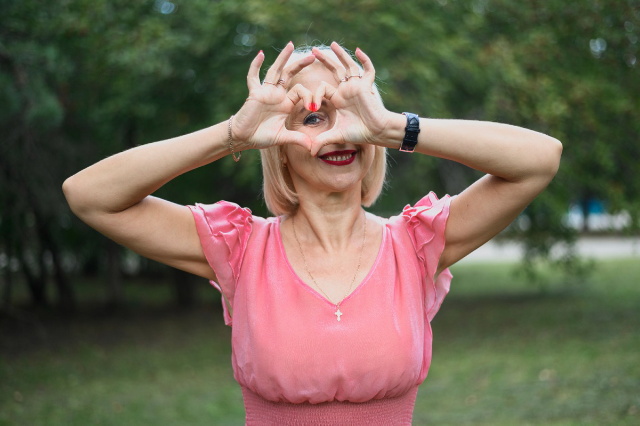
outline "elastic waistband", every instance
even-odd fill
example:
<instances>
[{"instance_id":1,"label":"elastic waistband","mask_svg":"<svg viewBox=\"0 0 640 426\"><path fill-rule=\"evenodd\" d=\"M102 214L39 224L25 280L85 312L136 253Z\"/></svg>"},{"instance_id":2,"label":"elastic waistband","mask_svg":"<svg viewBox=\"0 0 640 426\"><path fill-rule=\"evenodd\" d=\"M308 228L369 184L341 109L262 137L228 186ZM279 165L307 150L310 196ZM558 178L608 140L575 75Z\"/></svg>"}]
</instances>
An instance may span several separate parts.
<instances>
[{"instance_id":1,"label":"elastic waistband","mask_svg":"<svg viewBox=\"0 0 640 426\"><path fill-rule=\"evenodd\" d=\"M417 386L406 394L399 397L378 399L360 403L334 401L317 404L304 403L298 404L268 401L246 388L242 387L244 401L246 412L246 425L307 425L311 426L330 425L365 425L369 426L382 425L411 425L413 411L418 390Z\"/></svg>"}]
</instances>

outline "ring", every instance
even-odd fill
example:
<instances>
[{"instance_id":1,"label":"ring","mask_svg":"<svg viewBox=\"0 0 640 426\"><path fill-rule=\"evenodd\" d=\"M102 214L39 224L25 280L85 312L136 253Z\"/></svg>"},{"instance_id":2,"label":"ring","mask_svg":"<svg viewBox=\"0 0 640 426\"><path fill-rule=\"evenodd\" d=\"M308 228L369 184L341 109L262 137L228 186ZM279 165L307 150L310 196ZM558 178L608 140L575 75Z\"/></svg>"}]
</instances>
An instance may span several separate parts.
<instances>
[{"instance_id":1,"label":"ring","mask_svg":"<svg viewBox=\"0 0 640 426\"><path fill-rule=\"evenodd\" d=\"M350 78L357 77L361 79L362 77L362 75L350 75L345 77L346 79L347 82Z\"/></svg>"},{"instance_id":2,"label":"ring","mask_svg":"<svg viewBox=\"0 0 640 426\"><path fill-rule=\"evenodd\" d=\"M348 81L348 77L346 76L344 77L339 80L339 84L344 82Z\"/></svg>"},{"instance_id":3,"label":"ring","mask_svg":"<svg viewBox=\"0 0 640 426\"><path fill-rule=\"evenodd\" d=\"M272 85L277 86L277 83L275 83L269 82L265 80L264 82L263 80L263 84L268 84Z\"/></svg>"},{"instance_id":4,"label":"ring","mask_svg":"<svg viewBox=\"0 0 640 426\"><path fill-rule=\"evenodd\" d=\"M283 79L279 79L277 83L279 85L283 85L284 87L285 83L285 80Z\"/></svg>"}]
</instances>

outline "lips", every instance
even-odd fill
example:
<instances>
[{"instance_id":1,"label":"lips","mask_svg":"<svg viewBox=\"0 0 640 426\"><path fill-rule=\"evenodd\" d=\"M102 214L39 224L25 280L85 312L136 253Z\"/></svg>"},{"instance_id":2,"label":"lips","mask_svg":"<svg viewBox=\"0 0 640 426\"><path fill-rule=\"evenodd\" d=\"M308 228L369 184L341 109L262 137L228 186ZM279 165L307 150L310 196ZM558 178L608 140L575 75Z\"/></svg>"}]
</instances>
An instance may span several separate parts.
<instances>
[{"instance_id":1,"label":"lips","mask_svg":"<svg viewBox=\"0 0 640 426\"><path fill-rule=\"evenodd\" d=\"M355 161L357 150L344 150L340 151L333 151L322 155L317 158L328 164L333 165L339 166L348 165Z\"/></svg>"}]
</instances>

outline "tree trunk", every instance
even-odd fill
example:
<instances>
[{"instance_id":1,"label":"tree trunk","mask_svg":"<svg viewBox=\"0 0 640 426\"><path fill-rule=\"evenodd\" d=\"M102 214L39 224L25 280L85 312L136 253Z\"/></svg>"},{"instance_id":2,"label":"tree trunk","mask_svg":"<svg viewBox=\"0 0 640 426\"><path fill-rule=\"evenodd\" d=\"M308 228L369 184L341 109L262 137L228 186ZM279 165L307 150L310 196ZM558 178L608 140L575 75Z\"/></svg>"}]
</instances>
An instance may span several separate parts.
<instances>
[{"instance_id":1,"label":"tree trunk","mask_svg":"<svg viewBox=\"0 0 640 426\"><path fill-rule=\"evenodd\" d=\"M6 254L7 256L7 265L4 270L3 284L4 284L2 291L2 298L1 302L0 311L7 311L10 309L12 301L13 285L13 274L11 270L10 264L13 253L9 249Z\"/></svg>"},{"instance_id":2,"label":"tree trunk","mask_svg":"<svg viewBox=\"0 0 640 426\"><path fill-rule=\"evenodd\" d=\"M178 307L184 308L193 307L196 301L196 283L193 275L177 269L173 269L173 283L175 302Z\"/></svg>"},{"instance_id":3,"label":"tree trunk","mask_svg":"<svg viewBox=\"0 0 640 426\"><path fill-rule=\"evenodd\" d=\"M57 303L58 307L66 311L75 311L76 305L75 295L61 264L59 250L49 227L49 223L35 210L33 212L37 222L38 236L40 240L43 251L42 256L49 254L51 259L53 270L53 279L57 294ZM47 273L47 269L43 269L43 276Z\"/></svg>"},{"instance_id":4,"label":"tree trunk","mask_svg":"<svg viewBox=\"0 0 640 426\"><path fill-rule=\"evenodd\" d=\"M38 274L38 271L34 270L27 260L24 252L21 247L19 258L19 263L26 280L30 294L31 302L34 307L44 307L49 306L49 303L46 292L46 275L42 273ZM40 263L42 267L42 262L40 262Z\"/></svg>"},{"instance_id":5,"label":"tree trunk","mask_svg":"<svg viewBox=\"0 0 640 426\"><path fill-rule=\"evenodd\" d=\"M122 306L124 300L122 278L122 273L120 265L120 259L121 247L116 243L108 239L106 242L107 266L107 306L112 309L116 309Z\"/></svg>"}]
</instances>

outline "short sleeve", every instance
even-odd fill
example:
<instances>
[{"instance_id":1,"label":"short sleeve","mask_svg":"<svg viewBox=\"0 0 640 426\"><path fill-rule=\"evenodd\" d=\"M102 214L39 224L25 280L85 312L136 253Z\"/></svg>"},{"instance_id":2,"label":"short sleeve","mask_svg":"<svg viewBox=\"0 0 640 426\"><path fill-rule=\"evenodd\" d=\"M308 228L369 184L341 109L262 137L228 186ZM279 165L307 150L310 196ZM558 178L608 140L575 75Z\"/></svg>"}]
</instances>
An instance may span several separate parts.
<instances>
[{"instance_id":1,"label":"short sleeve","mask_svg":"<svg viewBox=\"0 0 640 426\"><path fill-rule=\"evenodd\" d=\"M231 326L231 316L227 308L232 307L235 291L246 247L251 233L253 218L251 211L247 208L242 208L236 204L224 201L209 205L198 204L189 207L194 217L196 227L205 257L215 273L218 282L210 281L221 292L229 306L223 302L225 312L225 322Z\"/></svg>"},{"instance_id":2,"label":"short sleeve","mask_svg":"<svg viewBox=\"0 0 640 426\"><path fill-rule=\"evenodd\" d=\"M426 302L427 314L429 321L433 319L449 290L452 277L449 269L443 270L437 277L436 274L439 261L445 246L445 232L451 199L448 195L439 200L432 191L413 206L408 205L403 209L402 216L406 221L408 233L421 264L424 282L426 286Z\"/></svg>"}]
</instances>

